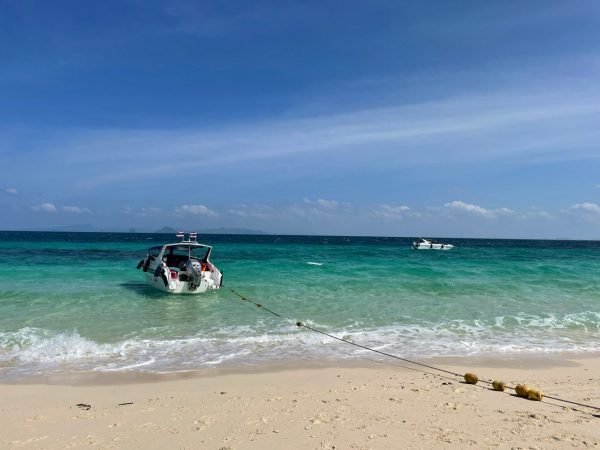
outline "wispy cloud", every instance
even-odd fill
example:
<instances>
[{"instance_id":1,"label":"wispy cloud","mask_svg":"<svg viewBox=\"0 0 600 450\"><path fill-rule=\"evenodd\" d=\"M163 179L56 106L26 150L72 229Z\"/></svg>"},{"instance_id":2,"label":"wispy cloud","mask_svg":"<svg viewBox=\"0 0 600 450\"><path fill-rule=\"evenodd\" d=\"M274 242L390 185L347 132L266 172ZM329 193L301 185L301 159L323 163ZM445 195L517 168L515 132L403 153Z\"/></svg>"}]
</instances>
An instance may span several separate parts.
<instances>
[{"instance_id":1,"label":"wispy cloud","mask_svg":"<svg viewBox=\"0 0 600 450\"><path fill-rule=\"evenodd\" d=\"M573 212L579 212L581 213L600 216L600 205L590 202L582 202L584 203L574 204L568 209Z\"/></svg>"},{"instance_id":2,"label":"wispy cloud","mask_svg":"<svg viewBox=\"0 0 600 450\"><path fill-rule=\"evenodd\" d=\"M478 205L466 203L462 201L452 201L444 204L445 207L453 211L463 212L465 213L490 219L496 218L499 216L504 216L509 215L516 212L508 208L488 209L484 208Z\"/></svg>"},{"instance_id":3,"label":"wispy cloud","mask_svg":"<svg viewBox=\"0 0 600 450\"><path fill-rule=\"evenodd\" d=\"M333 209L337 208L340 204L340 202L333 200L328 200L320 198L316 199L317 200L312 200L305 198L304 201L305 204L318 207L318 208L329 209Z\"/></svg>"},{"instance_id":4,"label":"wispy cloud","mask_svg":"<svg viewBox=\"0 0 600 450\"><path fill-rule=\"evenodd\" d=\"M125 206L122 210L123 213L127 215L132 215L140 217L148 217L161 215L164 212L159 208L154 206L134 208L129 206Z\"/></svg>"},{"instance_id":5,"label":"wispy cloud","mask_svg":"<svg viewBox=\"0 0 600 450\"><path fill-rule=\"evenodd\" d=\"M74 206L63 206L61 209L66 212L70 213L83 214L87 214L92 213L91 209Z\"/></svg>"},{"instance_id":6,"label":"wispy cloud","mask_svg":"<svg viewBox=\"0 0 600 450\"><path fill-rule=\"evenodd\" d=\"M214 217L218 215L216 212L208 208L207 206L199 204L185 204L183 205L177 206L174 208L174 212L179 215L201 215L205 216Z\"/></svg>"},{"instance_id":7,"label":"wispy cloud","mask_svg":"<svg viewBox=\"0 0 600 450\"><path fill-rule=\"evenodd\" d=\"M349 213L354 210L354 206L348 202L341 202L334 200L319 198L315 200L304 198L302 203L296 203L288 206L282 209L282 213L286 215L295 215L308 220L318 220L321 218L327 218L331 219L344 217Z\"/></svg>"},{"instance_id":8,"label":"wispy cloud","mask_svg":"<svg viewBox=\"0 0 600 450\"><path fill-rule=\"evenodd\" d=\"M231 208L227 212L232 215L243 218L253 218L266 220L272 217L275 211L273 207L266 205L253 204L253 205L238 204Z\"/></svg>"},{"instance_id":9,"label":"wispy cloud","mask_svg":"<svg viewBox=\"0 0 600 450\"><path fill-rule=\"evenodd\" d=\"M54 204L49 202L45 202L32 206L31 209L38 212L57 213L61 212L73 214L91 214L92 210L88 208L84 207L72 206L66 206L58 207Z\"/></svg>"},{"instance_id":10,"label":"wispy cloud","mask_svg":"<svg viewBox=\"0 0 600 450\"><path fill-rule=\"evenodd\" d=\"M533 220L540 219L546 221L556 219L555 215L547 211L538 209L533 207L529 210L519 213L518 218L525 220Z\"/></svg>"},{"instance_id":11,"label":"wispy cloud","mask_svg":"<svg viewBox=\"0 0 600 450\"><path fill-rule=\"evenodd\" d=\"M11 195L16 195L18 194L18 190L15 188L8 188L4 189L4 192Z\"/></svg>"},{"instance_id":12,"label":"wispy cloud","mask_svg":"<svg viewBox=\"0 0 600 450\"><path fill-rule=\"evenodd\" d=\"M32 208L35 211L52 213L56 213L59 211L58 210L54 204L47 202L32 206Z\"/></svg>"},{"instance_id":13,"label":"wispy cloud","mask_svg":"<svg viewBox=\"0 0 600 450\"><path fill-rule=\"evenodd\" d=\"M401 220L409 217L414 218L420 217L423 215L421 213L414 211L409 207L404 205L395 206L383 204L384 205L380 205L375 209L372 212L374 216L384 218L386 219Z\"/></svg>"},{"instance_id":14,"label":"wispy cloud","mask_svg":"<svg viewBox=\"0 0 600 450\"><path fill-rule=\"evenodd\" d=\"M49 140L51 145L40 158L40 164L51 164L46 159L67 161L81 173L92 174L75 180L78 186L89 188L152 177L161 178L177 172L180 177L213 173L215 167L225 170L241 170L251 162L301 161L312 155L319 155L320 161L332 167L346 165L368 167L401 167L428 168L434 165L454 166L467 163L472 164L513 158L524 165L557 159L597 158L597 152L588 145L600 139L600 130L588 124L600 120L600 95L594 89L585 95L572 95L565 91L552 94L526 94L516 90L469 96L459 96L433 102L377 108L365 108L304 118L273 119L246 125L229 125L211 129L191 128L168 131L114 130L70 130ZM210 165L197 155L210 155Z\"/></svg>"}]
</instances>

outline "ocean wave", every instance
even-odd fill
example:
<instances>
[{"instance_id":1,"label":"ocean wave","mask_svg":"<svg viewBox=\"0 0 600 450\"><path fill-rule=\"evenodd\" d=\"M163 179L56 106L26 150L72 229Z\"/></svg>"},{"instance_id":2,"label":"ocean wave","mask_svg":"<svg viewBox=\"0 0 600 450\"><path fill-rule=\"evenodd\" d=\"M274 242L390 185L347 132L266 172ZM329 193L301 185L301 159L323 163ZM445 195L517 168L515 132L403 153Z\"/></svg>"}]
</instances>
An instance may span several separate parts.
<instances>
[{"instance_id":1,"label":"ocean wave","mask_svg":"<svg viewBox=\"0 0 600 450\"><path fill-rule=\"evenodd\" d=\"M12 332L0 332L0 378L26 374L73 371L115 371L130 370L159 372L196 369L229 364L259 364L264 362L294 358L330 360L364 356L368 351L344 344L335 339L297 327L295 322L287 321L270 331L264 331L265 323L256 321L261 331L253 326L229 326L213 330L210 334L200 333L188 337L149 339L132 337L113 343L101 343L81 335L77 331L59 332L29 327ZM375 327L366 327L357 323L347 327L331 330L322 324L306 320L311 327L325 331L338 338L404 357L417 357L551 353L567 353L600 352L600 313L585 312L558 317L554 315L538 316L523 314L512 317L502 316L485 321L477 320L469 321L457 320L434 323L398 324Z\"/></svg>"},{"instance_id":2,"label":"ocean wave","mask_svg":"<svg viewBox=\"0 0 600 450\"><path fill-rule=\"evenodd\" d=\"M123 354L127 341L116 345L106 344L100 344L81 336L75 331L67 333L55 333L38 328L26 327L12 333L6 332L0 333L0 360L17 360L25 363L32 362L66 362L90 358L107 358Z\"/></svg>"}]
</instances>

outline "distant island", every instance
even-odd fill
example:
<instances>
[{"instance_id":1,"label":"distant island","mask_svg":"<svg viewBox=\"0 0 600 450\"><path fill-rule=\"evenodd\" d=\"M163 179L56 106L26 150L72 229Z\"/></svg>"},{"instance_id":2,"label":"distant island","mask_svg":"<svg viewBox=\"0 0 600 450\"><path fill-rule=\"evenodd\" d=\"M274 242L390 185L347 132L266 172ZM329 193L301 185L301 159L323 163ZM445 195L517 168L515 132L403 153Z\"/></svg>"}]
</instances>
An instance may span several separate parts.
<instances>
[{"instance_id":1,"label":"distant island","mask_svg":"<svg viewBox=\"0 0 600 450\"><path fill-rule=\"evenodd\" d=\"M168 226L164 226L157 230L132 228L125 229L104 227L100 228L90 224L78 224L74 225L70 225L50 227L30 230L30 231L47 232L74 232L117 233L146 233L169 234L175 234L183 229L186 233L190 231L197 231L199 235L206 234L230 234L253 235L268 235L264 231L241 228L214 228L210 229L196 228L182 228L178 229Z\"/></svg>"}]
</instances>

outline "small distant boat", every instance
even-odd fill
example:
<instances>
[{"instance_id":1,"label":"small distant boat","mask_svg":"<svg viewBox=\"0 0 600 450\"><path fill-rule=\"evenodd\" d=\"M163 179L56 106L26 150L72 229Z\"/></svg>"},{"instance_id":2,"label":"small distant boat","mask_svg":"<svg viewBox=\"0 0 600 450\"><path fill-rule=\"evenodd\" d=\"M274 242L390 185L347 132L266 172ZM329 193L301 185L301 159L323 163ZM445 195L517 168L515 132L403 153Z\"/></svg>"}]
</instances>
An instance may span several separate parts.
<instances>
[{"instance_id":1,"label":"small distant boat","mask_svg":"<svg viewBox=\"0 0 600 450\"><path fill-rule=\"evenodd\" d=\"M432 239L420 238L412 243L412 248L420 250L449 250L455 247L451 244L438 242Z\"/></svg>"},{"instance_id":2,"label":"small distant boat","mask_svg":"<svg viewBox=\"0 0 600 450\"><path fill-rule=\"evenodd\" d=\"M197 242L197 233L189 233L189 238L185 240L185 233L180 232L176 235L181 239L181 242L152 247L148 251L147 257L138 263L137 269L142 269L145 274L146 282L150 285L165 292L177 294L196 294L203 293L209 290L215 290L220 288L222 284L222 273L209 260L213 247Z\"/></svg>"}]
</instances>

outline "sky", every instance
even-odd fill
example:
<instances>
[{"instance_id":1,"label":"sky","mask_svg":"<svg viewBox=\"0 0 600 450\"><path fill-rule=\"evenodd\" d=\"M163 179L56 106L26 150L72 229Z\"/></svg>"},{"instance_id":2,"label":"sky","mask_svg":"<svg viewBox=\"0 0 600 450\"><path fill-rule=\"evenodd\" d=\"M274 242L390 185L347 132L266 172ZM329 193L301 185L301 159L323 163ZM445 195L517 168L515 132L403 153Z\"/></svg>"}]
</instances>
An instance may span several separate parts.
<instances>
[{"instance_id":1,"label":"sky","mask_svg":"<svg viewBox=\"0 0 600 450\"><path fill-rule=\"evenodd\" d=\"M568 239L600 239L600 2L594 1L326 1L158 1L0 1L0 230L35 230L87 225L89 229L153 231L165 225L192 231L220 228L244 228L276 234L303 234Z\"/></svg>"}]
</instances>

